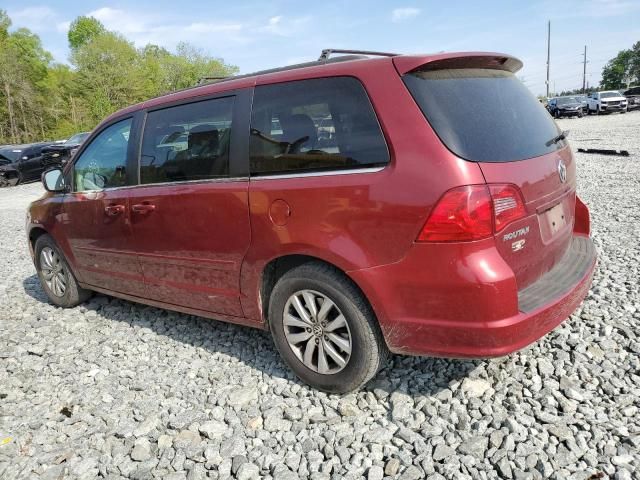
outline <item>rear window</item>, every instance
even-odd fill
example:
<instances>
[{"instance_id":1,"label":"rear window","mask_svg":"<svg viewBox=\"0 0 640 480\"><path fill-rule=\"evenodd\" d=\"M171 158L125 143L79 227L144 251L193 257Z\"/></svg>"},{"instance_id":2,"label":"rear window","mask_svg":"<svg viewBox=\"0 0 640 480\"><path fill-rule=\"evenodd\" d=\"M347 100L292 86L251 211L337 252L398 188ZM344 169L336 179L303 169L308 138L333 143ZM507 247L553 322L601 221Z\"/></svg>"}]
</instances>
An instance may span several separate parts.
<instances>
[{"instance_id":1,"label":"rear window","mask_svg":"<svg viewBox=\"0 0 640 480\"><path fill-rule=\"evenodd\" d=\"M504 162L521 160L547 154L565 146L565 141L547 144L561 132L546 110L527 88L510 72L500 70L471 68L434 70L412 72L403 76L404 82L432 127L443 142L454 154L467 160L482 162Z\"/></svg>"}]
</instances>

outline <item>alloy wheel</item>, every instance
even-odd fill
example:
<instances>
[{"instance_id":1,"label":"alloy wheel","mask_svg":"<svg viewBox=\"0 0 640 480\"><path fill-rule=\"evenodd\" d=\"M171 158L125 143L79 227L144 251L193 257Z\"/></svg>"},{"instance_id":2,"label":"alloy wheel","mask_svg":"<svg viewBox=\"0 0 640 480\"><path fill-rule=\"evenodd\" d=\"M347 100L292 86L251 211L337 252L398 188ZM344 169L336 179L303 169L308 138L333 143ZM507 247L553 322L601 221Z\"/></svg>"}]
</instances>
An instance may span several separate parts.
<instances>
[{"instance_id":1,"label":"alloy wheel","mask_svg":"<svg viewBox=\"0 0 640 480\"><path fill-rule=\"evenodd\" d=\"M56 251L49 247L45 247L41 250L40 257L40 269L46 284L50 291L57 297L63 297L67 288L67 274L60 257Z\"/></svg>"},{"instance_id":2,"label":"alloy wheel","mask_svg":"<svg viewBox=\"0 0 640 480\"><path fill-rule=\"evenodd\" d=\"M348 363L352 348L352 337L347 320L338 307L327 295L313 290L301 290L290 296L284 308L283 323L285 335L289 346L300 361L308 368L317 373L324 374L334 374L340 372Z\"/></svg>"}]
</instances>

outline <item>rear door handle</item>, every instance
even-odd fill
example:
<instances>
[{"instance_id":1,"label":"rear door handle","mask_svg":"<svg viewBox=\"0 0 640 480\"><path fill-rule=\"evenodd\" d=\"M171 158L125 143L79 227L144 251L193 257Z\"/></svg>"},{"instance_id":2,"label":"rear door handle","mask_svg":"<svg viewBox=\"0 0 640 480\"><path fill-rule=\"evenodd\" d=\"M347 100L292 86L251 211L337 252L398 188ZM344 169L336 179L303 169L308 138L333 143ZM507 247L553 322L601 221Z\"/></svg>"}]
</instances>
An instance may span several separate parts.
<instances>
[{"instance_id":1,"label":"rear door handle","mask_svg":"<svg viewBox=\"0 0 640 480\"><path fill-rule=\"evenodd\" d=\"M154 204L146 203L142 203L140 204L134 204L131 208L131 210L135 213L144 214L152 212L157 208Z\"/></svg>"},{"instance_id":2,"label":"rear door handle","mask_svg":"<svg viewBox=\"0 0 640 480\"><path fill-rule=\"evenodd\" d=\"M111 205L107 206L104 210L106 215L111 216L116 216L123 213L125 211L125 207L124 205L116 204L117 205Z\"/></svg>"}]
</instances>

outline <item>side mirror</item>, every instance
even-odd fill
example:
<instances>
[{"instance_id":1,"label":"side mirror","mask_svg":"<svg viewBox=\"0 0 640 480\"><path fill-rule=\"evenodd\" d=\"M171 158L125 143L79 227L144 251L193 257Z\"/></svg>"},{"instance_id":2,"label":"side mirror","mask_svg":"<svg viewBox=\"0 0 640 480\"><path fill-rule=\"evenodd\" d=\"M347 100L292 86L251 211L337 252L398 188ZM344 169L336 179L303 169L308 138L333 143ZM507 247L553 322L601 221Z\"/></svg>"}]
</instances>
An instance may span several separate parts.
<instances>
[{"instance_id":1,"label":"side mirror","mask_svg":"<svg viewBox=\"0 0 640 480\"><path fill-rule=\"evenodd\" d=\"M54 168L46 171L42 174L42 181L45 189L50 192L63 192L66 190L66 186L64 182L64 178L62 170L58 168Z\"/></svg>"}]
</instances>

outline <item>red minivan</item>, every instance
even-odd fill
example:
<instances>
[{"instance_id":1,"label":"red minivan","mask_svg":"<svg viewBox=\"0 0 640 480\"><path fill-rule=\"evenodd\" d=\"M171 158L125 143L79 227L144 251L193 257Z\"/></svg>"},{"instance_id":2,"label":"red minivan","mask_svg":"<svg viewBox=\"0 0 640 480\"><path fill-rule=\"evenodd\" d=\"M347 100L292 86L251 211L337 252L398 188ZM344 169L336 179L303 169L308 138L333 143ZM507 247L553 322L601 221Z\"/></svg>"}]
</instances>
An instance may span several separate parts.
<instances>
[{"instance_id":1,"label":"red minivan","mask_svg":"<svg viewBox=\"0 0 640 480\"><path fill-rule=\"evenodd\" d=\"M72 308L95 291L151 305L270 330L283 360L308 384L333 393L356 390L375 375L389 353L469 358L502 356L534 342L568 317L587 295L597 258L590 236L589 211L576 195L576 165L565 137L543 107L514 74L523 64L511 56L492 53L451 53L432 55L346 55L329 58L330 50L317 61L223 80L156 98L115 113L99 125L67 165L42 175L47 193L30 206L27 219L29 245L40 280L52 303Z\"/></svg>"}]
</instances>

